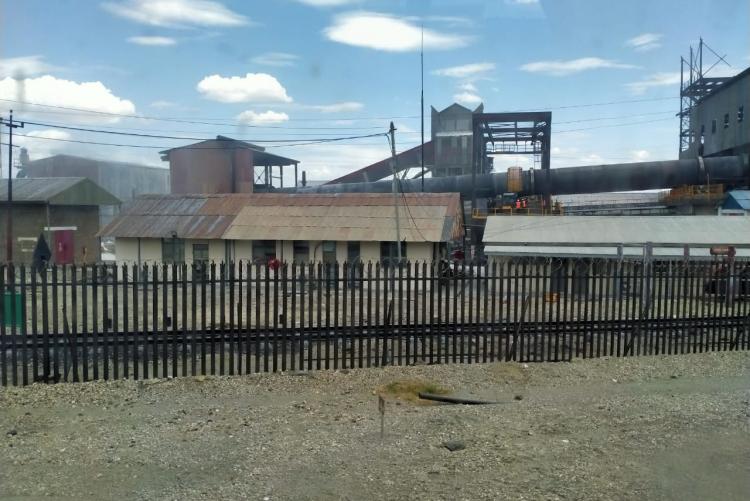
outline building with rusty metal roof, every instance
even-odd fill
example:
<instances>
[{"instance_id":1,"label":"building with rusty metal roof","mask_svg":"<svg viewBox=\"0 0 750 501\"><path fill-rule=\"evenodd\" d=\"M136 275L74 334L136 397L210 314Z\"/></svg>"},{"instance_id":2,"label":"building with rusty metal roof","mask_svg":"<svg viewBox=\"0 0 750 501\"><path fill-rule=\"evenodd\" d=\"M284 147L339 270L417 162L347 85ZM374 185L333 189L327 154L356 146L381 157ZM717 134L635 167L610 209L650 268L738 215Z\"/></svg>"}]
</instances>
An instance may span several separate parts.
<instances>
[{"instance_id":1,"label":"building with rusty metal roof","mask_svg":"<svg viewBox=\"0 0 750 501\"><path fill-rule=\"evenodd\" d=\"M397 252L394 200L392 194L292 194L259 193L253 194L179 195L153 195L140 197L123 208L119 216L99 233L101 237L115 237L117 260L125 262L177 262L243 260L263 261L273 257L287 261L340 261L392 259ZM462 240L464 229L459 194L410 193L399 196L398 209L402 257L412 260L431 260L437 258L448 244Z\"/></svg>"},{"instance_id":2,"label":"building with rusty metal roof","mask_svg":"<svg viewBox=\"0 0 750 501\"><path fill-rule=\"evenodd\" d=\"M40 235L44 235L52 252L53 263L68 264L75 262L94 262L99 260L100 252L97 236L100 218L100 207L115 206L120 205L120 200L88 178L80 177L67 178L63 177L14 179L12 216L13 222L13 261L19 263L31 263L34 248ZM7 190L0 190L0 220L5 221L7 211ZM5 241L7 228L3 223L0 232L0 241ZM8 261L5 246L1 246L2 261Z\"/></svg>"},{"instance_id":3,"label":"building with rusty metal roof","mask_svg":"<svg viewBox=\"0 0 750 501\"><path fill-rule=\"evenodd\" d=\"M138 195L149 193L167 193L169 189L169 170L162 167L153 167L145 165L69 155L59 154L48 157L23 162L18 175L19 178L60 178L85 177L91 179L95 183L124 202L128 201ZM104 226L112 220L117 210L117 206L100 206L100 225Z\"/></svg>"}]
</instances>

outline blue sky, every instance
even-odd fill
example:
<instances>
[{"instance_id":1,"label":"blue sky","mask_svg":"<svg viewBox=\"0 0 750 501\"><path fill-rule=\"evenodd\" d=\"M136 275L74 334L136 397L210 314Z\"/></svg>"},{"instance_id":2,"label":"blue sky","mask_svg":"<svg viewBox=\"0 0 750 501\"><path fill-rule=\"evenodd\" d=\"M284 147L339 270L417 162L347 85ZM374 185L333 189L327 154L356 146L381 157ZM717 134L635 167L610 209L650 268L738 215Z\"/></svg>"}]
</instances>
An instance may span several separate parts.
<instances>
[{"instance_id":1,"label":"blue sky","mask_svg":"<svg viewBox=\"0 0 750 501\"><path fill-rule=\"evenodd\" d=\"M482 101L487 111L550 109L553 113L553 166L676 158L679 60L701 36L733 65L718 65L711 74L728 75L750 66L750 3L745 0L638 1L506 0L449 1L445 0L276 0L272 2L188 0L26 0L0 2L0 100L3 115L12 106L19 118L46 124L200 138L220 133L254 141L363 135L387 130L389 119L396 121L398 150L419 143L419 29L424 24L426 131L429 139L429 105L441 109L458 100L472 108ZM192 141L121 136L27 125L18 139L35 159L58 151L159 165L158 148L131 148L74 143L70 140L167 147ZM381 137L328 144L275 147L271 150L300 160L310 179L329 179L387 156L389 146ZM505 158L496 164L501 171L509 162L528 166L528 158ZM123 117L118 114L203 122L197 123ZM24 105L14 101L51 105L59 108ZM84 113L64 108L80 108L101 113ZM17 83L21 74L26 78L22 91Z\"/></svg>"}]
</instances>

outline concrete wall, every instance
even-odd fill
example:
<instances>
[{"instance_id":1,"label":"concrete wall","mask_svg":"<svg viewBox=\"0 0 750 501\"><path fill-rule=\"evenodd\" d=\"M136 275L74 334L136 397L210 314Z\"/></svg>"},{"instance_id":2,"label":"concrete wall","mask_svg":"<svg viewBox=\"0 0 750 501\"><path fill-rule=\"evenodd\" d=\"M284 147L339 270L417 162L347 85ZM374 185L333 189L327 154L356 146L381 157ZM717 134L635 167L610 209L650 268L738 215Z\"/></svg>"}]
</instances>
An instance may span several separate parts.
<instances>
[{"instance_id":1,"label":"concrete wall","mask_svg":"<svg viewBox=\"0 0 750 501\"><path fill-rule=\"evenodd\" d=\"M209 259L218 262L225 261L225 245L230 248L230 257L236 261L241 260L252 260L252 241L247 240L235 241L215 240L185 240L185 260L189 265L193 260L192 247L193 243L209 243ZM430 242L407 242L406 258L411 261L432 261L434 249L437 244ZM116 243L116 254L118 262L137 262L138 256L138 239L130 239L117 238ZM146 262L161 261L161 239L141 239L140 244L141 260ZM376 262L381 259L380 250L380 242L360 242L360 259L364 262ZM276 241L276 257L290 263L293 259L294 241ZM322 241L309 241L309 260L318 261L322 260ZM336 246L336 259L340 264L348 260L348 241L337 241Z\"/></svg>"},{"instance_id":2,"label":"concrete wall","mask_svg":"<svg viewBox=\"0 0 750 501\"><path fill-rule=\"evenodd\" d=\"M434 244L431 242L409 242L407 245L407 257L410 262L418 261L422 262L424 261L431 262L433 259L433 250Z\"/></svg>"},{"instance_id":3,"label":"concrete wall","mask_svg":"<svg viewBox=\"0 0 750 501\"><path fill-rule=\"evenodd\" d=\"M50 206L48 219L47 208L46 204L13 204L13 235L14 239L13 256L13 261L17 263L31 263L36 242L40 234L44 234L45 238L54 258L54 236L52 232L45 232L44 227L76 227L74 234L74 263L94 263L100 259L100 249L99 240L96 234L99 228L99 208L95 206ZM0 243L0 257L3 261L7 260L5 246L6 224L5 226L6 210L3 205L0 209Z\"/></svg>"},{"instance_id":4,"label":"concrete wall","mask_svg":"<svg viewBox=\"0 0 750 501\"><path fill-rule=\"evenodd\" d=\"M380 242L361 242L360 247L360 258L364 263L371 262L377 262L380 258Z\"/></svg>"},{"instance_id":5,"label":"concrete wall","mask_svg":"<svg viewBox=\"0 0 750 501\"><path fill-rule=\"evenodd\" d=\"M140 255L140 264L147 264L160 263L162 259L161 239L143 238L144 239L132 238L115 238L115 248L116 262L124 264L139 264L139 253Z\"/></svg>"}]
</instances>

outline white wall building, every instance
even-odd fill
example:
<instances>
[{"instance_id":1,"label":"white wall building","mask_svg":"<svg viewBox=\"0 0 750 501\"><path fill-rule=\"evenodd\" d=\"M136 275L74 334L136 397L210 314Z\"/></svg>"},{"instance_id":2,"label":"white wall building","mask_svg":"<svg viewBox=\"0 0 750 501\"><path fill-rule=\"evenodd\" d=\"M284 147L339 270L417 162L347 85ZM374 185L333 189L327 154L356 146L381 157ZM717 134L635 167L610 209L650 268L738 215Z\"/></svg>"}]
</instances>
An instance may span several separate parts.
<instances>
[{"instance_id":1,"label":"white wall building","mask_svg":"<svg viewBox=\"0 0 750 501\"><path fill-rule=\"evenodd\" d=\"M101 237L115 237L116 258L119 263L144 264L159 262L179 262L245 260L264 263L273 258L288 262L341 262L390 260L396 257L396 226L394 202L392 194L268 194L166 195L150 195L139 197L123 209L118 217L100 232ZM460 196L455 194L411 193L399 196L398 208L402 257L411 261L431 261L438 258L448 245L461 242L464 232Z\"/></svg>"}]
</instances>

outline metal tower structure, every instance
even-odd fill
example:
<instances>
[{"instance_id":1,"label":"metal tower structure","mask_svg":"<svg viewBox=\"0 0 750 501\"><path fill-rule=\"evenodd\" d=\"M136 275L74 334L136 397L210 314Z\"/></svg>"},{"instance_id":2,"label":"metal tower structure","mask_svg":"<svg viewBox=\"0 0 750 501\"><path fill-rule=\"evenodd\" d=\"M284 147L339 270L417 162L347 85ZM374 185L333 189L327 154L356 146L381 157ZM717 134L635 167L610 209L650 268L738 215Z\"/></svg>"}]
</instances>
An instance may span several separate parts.
<instances>
[{"instance_id":1,"label":"metal tower structure","mask_svg":"<svg viewBox=\"0 0 750 501\"><path fill-rule=\"evenodd\" d=\"M700 38L697 50L690 46L690 52L689 61L681 56L680 108L679 153L687 151L696 138L702 141L702 137L705 131L696 131L694 126L691 122L691 112L697 102L715 90L731 77L711 77L707 76L712 69L722 62L730 66L725 59L726 55L720 56ZM716 58L704 72L703 49L708 49L712 55Z\"/></svg>"}]
</instances>

